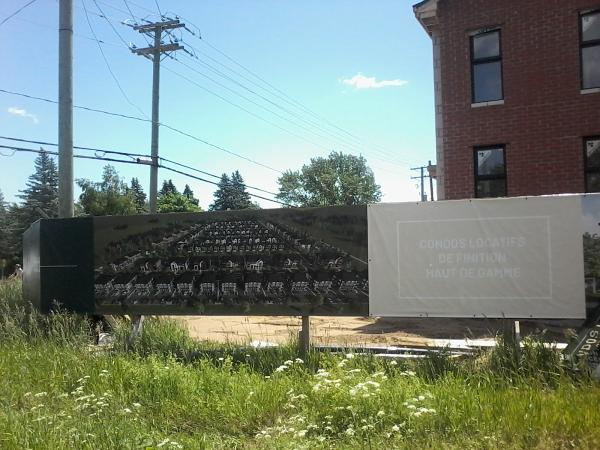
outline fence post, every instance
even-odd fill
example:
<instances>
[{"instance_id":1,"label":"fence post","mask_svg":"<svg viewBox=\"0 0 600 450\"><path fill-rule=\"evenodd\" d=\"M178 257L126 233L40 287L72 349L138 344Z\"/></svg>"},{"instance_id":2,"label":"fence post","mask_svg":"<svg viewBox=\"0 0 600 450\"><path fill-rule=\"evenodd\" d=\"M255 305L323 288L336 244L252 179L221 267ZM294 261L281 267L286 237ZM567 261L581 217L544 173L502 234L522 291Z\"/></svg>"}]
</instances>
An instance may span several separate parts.
<instances>
[{"instance_id":1,"label":"fence post","mask_svg":"<svg viewBox=\"0 0 600 450\"><path fill-rule=\"evenodd\" d=\"M301 329L299 335L299 342L300 352L303 356L307 355L310 349L311 341L310 343L311 338L310 327L310 316L304 315L302 317L302 322Z\"/></svg>"}]
</instances>

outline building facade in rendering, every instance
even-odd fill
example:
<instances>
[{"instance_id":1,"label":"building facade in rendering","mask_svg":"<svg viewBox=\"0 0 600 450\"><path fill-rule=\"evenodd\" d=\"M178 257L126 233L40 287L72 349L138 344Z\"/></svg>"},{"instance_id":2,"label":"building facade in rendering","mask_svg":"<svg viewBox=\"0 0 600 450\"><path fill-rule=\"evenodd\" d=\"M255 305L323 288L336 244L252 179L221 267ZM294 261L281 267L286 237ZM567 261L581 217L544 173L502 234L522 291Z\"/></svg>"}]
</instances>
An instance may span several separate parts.
<instances>
[{"instance_id":1,"label":"building facade in rendering","mask_svg":"<svg viewBox=\"0 0 600 450\"><path fill-rule=\"evenodd\" d=\"M432 39L433 47L436 119L438 199L446 199L593 192L600 192L600 0L426 0L414 6L415 15Z\"/></svg>"}]
</instances>

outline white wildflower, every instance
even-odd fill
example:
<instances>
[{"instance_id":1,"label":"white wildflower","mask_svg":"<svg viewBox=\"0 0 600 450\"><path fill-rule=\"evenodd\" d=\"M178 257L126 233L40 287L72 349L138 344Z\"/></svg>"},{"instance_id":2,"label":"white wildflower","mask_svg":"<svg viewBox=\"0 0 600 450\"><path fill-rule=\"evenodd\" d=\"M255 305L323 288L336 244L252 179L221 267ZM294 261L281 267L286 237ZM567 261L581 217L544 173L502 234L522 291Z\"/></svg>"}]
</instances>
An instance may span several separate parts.
<instances>
[{"instance_id":1,"label":"white wildflower","mask_svg":"<svg viewBox=\"0 0 600 450\"><path fill-rule=\"evenodd\" d=\"M377 417L382 417L386 414L385 413L383 410L380 410L379 412L378 410Z\"/></svg>"},{"instance_id":2,"label":"white wildflower","mask_svg":"<svg viewBox=\"0 0 600 450\"><path fill-rule=\"evenodd\" d=\"M305 362L300 358L296 358L295 361L295 363L299 364L303 364Z\"/></svg>"},{"instance_id":3,"label":"white wildflower","mask_svg":"<svg viewBox=\"0 0 600 450\"><path fill-rule=\"evenodd\" d=\"M291 360L286 360L284 363L284 365L292 365L293 363L293 361Z\"/></svg>"},{"instance_id":4,"label":"white wildflower","mask_svg":"<svg viewBox=\"0 0 600 450\"><path fill-rule=\"evenodd\" d=\"M345 358L348 359L352 359L356 356L352 353L349 353L345 355Z\"/></svg>"},{"instance_id":5,"label":"white wildflower","mask_svg":"<svg viewBox=\"0 0 600 450\"><path fill-rule=\"evenodd\" d=\"M355 431L352 427L348 427L350 428L346 429L345 434L349 436L353 436L355 435Z\"/></svg>"},{"instance_id":6,"label":"white wildflower","mask_svg":"<svg viewBox=\"0 0 600 450\"><path fill-rule=\"evenodd\" d=\"M40 392L38 393L37 393L33 396L36 397L42 397L47 395L47 392Z\"/></svg>"},{"instance_id":7,"label":"white wildflower","mask_svg":"<svg viewBox=\"0 0 600 450\"><path fill-rule=\"evenodd\" d=\"M285 365L283 365L279 366L279 367L275 369L275 372L282 372L284 371L289 367Z\"/></svg>"},{"instance_id":8,"label":"white wildflower","mask_svg":"<svg viewBox=\"0 0 600 450\"><path fill-rule=\"evenodd\" d=\"M396 366L398 364L397 361L393 360L388 363L393 366Z\"/></svg>"},{"instance_id":9,"label":"white wildflower","mask_svg":"<svg viewBox=\"0 0 600 450\"><path fill-rule=\"evenodd\" d=\"M400 427L398 425L394 425L393 427L392 425L392 431L397 432L401 431L400 430Z\"/></svg>"}]
</instances>

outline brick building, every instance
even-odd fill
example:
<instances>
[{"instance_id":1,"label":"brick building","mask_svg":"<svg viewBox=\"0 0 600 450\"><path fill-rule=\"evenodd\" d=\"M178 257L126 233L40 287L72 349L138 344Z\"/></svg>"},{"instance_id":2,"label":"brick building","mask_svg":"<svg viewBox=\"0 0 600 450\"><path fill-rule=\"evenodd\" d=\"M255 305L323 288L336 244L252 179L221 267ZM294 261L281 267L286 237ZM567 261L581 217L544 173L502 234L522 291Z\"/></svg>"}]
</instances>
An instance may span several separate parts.
<instances>
[{"instance_id":1,"label":"brick building","mask_svg":"<svg viewBox=\"0 0 600 450\"><path fill-rule=\"evenodd\" d=\"M432 39L433 47L436 118L438 199L446 199L498 196L511 196L600 191L600 0L426 0L413 6L416 16Z\"/></svg>"}]
</instances>

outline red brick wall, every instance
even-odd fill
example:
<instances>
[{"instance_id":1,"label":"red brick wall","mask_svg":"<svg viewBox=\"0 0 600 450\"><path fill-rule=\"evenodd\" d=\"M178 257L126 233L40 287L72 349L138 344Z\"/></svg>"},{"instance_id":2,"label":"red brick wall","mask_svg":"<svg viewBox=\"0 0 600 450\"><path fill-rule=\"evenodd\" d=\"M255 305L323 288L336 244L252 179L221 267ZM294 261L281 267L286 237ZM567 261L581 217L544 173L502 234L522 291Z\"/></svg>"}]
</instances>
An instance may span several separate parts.
<instances>
[{"instance_id":1,"label":"red brick wall","mask_svg":"<svg viewBox=\"0 0 600 450\"><path fill-rule=\"evenodd\" d=\"M600 8L600 0L440 0L438 14L441 49L442 90L444 133L445 198L453 199L474 197L473 146L506 144L507 186L509 196L583 192L584 185L582 136L600 135L600 93L580 94L579 10ZM501 30L503 65L504 105L471 108L471 78L469 32L489 26L499 26Z\"/></svg>"}]
</instances>

